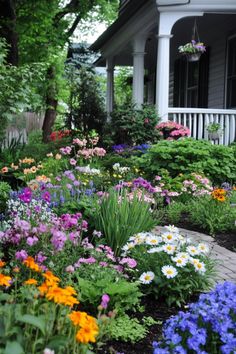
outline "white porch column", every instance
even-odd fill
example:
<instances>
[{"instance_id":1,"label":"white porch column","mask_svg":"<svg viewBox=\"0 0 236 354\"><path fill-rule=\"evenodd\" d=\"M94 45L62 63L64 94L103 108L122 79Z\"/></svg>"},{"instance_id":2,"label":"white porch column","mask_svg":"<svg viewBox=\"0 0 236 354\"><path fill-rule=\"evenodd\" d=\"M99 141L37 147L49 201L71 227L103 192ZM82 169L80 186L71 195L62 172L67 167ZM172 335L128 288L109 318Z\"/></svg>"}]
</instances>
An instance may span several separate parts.
<instances>
[{"instance_id":1,"label":"white porch column","mask_svg":"<svg viewBox=\"0 0 236 354\"><path fill-rule=\"evenodd\" d=\"M157 111L162 121L168 120L169 93L169 82L170 60L170 40L172 36L171 31L173 26L179 19L187 17L196 16L201 16L204 14L200 12L177 12L167 11L167 9L165 13L163 9L163 12L160 12L159 21L159 28L157 37L158 39L157 65L156 84L156 101ZM157 10L161 11L161 7Z\"/></svg>"},{"instance_id":2,"label":"white porch column","mask_svg":"<svg viewBox=\"0 0 236 354\"><path fill-rule=\"evenodd\" d=\"M132 91L133 97L133 101L137 106L138 108L141 107L144 101L144 65L145 47L147 35L140 35L134 39L133 46L134 51L133 52L133 93Z\"/></svg>"},{"instance_id":3,"label":"white porch column","mask_svg":"<svg viewBox=\"0 0 236 354\"><path fill-rule=\"evenodd\" d=\"M106 101L106 105L107 119L109 122L111 115L112 110L113 112L114 96L114 60L113 58L109 58L106 60L107 80Z\"/></svg>"},{"instance_id":4,"label":"white porch column","mask_svg":"<svg viewBox=\"0 0 236 354\"><path fill-rule=\"evenodd\" d=\"M159 34L158 37L158 44L157 67L156 91L156 100L158 113L162 121L168 121L168 112L169 90L169 78L170 56L170 38L173 36L166 34Z\"/></svg>"}]
</instances>

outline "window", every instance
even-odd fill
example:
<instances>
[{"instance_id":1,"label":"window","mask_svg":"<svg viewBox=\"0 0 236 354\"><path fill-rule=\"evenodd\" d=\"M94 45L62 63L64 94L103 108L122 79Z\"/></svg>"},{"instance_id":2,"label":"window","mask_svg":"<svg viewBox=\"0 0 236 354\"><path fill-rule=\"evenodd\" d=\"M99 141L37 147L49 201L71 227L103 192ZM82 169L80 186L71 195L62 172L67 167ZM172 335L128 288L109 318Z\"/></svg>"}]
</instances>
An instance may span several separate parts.
<instances>
[{"instance_id":1,"label":"window","mask_svg":"<svg viewBox=\"0 0 236 354\"><path fill-rule=\"evenodd\" d=\"M174 76L174 107L179 107L207 108L208 104L208 83L209 61L209 48L208 51L202 55L198 62L188 62L185 57L181 58L175 61Z\"/></svg>"},{"instance_id":2,"label":"window","mask_svg":"<svg viewBox=\"0 0 236 354\"><path fill-rule=\"evenodd\" d=\"M228 40L227 71L227 82L226 107L229 108L236 108L236 35L235 35Z\"/></svg>"}]
</instances>

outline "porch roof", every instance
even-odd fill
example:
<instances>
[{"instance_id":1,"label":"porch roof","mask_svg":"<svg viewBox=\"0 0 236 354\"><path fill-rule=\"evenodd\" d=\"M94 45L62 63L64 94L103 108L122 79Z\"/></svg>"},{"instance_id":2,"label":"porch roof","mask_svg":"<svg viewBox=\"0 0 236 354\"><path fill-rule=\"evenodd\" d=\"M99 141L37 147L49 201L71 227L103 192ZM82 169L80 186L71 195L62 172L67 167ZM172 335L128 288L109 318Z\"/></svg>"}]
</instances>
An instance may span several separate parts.
<instances>
[{"instance_id":1,"label":"porch roof","mask_svg":"<svg viewBox=\"0 0 236 354\"><path fill-rule=\"evenodd\" d=\"M113 24L107 28L108 29L104 32L102 34L90 47L90 49L94 51L98 51L102 46L106 44L107 41L111 39L114 34L129 20L131 16L133 16L141 7L147 3L147 0L134 0L136 1L131 1L127 4L125 9Z\"/></svg>"}]
</instances>

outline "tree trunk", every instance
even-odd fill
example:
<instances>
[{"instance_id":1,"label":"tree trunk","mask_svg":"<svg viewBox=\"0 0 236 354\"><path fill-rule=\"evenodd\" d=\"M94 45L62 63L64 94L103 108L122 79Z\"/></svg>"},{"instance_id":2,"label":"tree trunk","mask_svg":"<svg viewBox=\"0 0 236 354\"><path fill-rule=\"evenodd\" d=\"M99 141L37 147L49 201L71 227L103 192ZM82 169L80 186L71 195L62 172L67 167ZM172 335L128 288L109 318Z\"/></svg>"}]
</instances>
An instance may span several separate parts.
<instances>
[{"instance_id":1,"label":"tree trunk","mask_svg":"<svg viewBox=\"0 0 236 354\"><path fill-rule=\"evenodd\" d=\"M58 102L57 98L56 72L55 68L52 64L47 71L47 75L48 87L46 95L46 110L43 124L42 128L43 134L43 142L48 143L50 140L50 135L52 132L52 128L56 119Z\"/></svg>"},{"instance_id":2,"label":"tree trunk","mask_svg":"<svg viewBox=\"0 0 236 354\"><path fill-rule=\"evenodd\" d=\"M7 59L8 64L13 64L11 65L17 66L19 61L18 44L18 37L16 31L16 19L15 4L14 0L0 0L0 36L6 39L7 43L9 46L8 52Z\"/></svg>"}]
</instances>

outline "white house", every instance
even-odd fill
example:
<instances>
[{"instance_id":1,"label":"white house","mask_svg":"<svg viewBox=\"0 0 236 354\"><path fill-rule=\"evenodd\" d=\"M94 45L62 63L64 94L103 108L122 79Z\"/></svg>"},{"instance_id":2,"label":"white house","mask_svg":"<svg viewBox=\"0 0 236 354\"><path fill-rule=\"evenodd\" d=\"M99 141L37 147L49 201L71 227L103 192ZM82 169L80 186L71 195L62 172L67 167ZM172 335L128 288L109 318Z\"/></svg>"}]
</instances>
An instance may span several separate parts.
<instances>
[{"instance_id":1,"label":"white house","mask_svg":"<svg viewBox=\"0 0 236 354\"><path fill-rule=\"evenodd\" d=\"M90 46L93 50L100 51L101 56L96 64L100 66L107 66L107 100L106 104L108 115L113 110L113 77L115 65L124 66L133 66L133 101L139 106L146 102L155 103L159 114L162 120L172 119L189 127L191 131L192 136L199 139L208 137L206 126L211 122L219 122L224 132L219 143L227 145L236 140L236 0L121 0L119 18ZM178 53L178 46L191 41L193 28L196 23L200 40L207 46L207 50L198 62L189 62Z\"/></svg>"}]
</instances>

